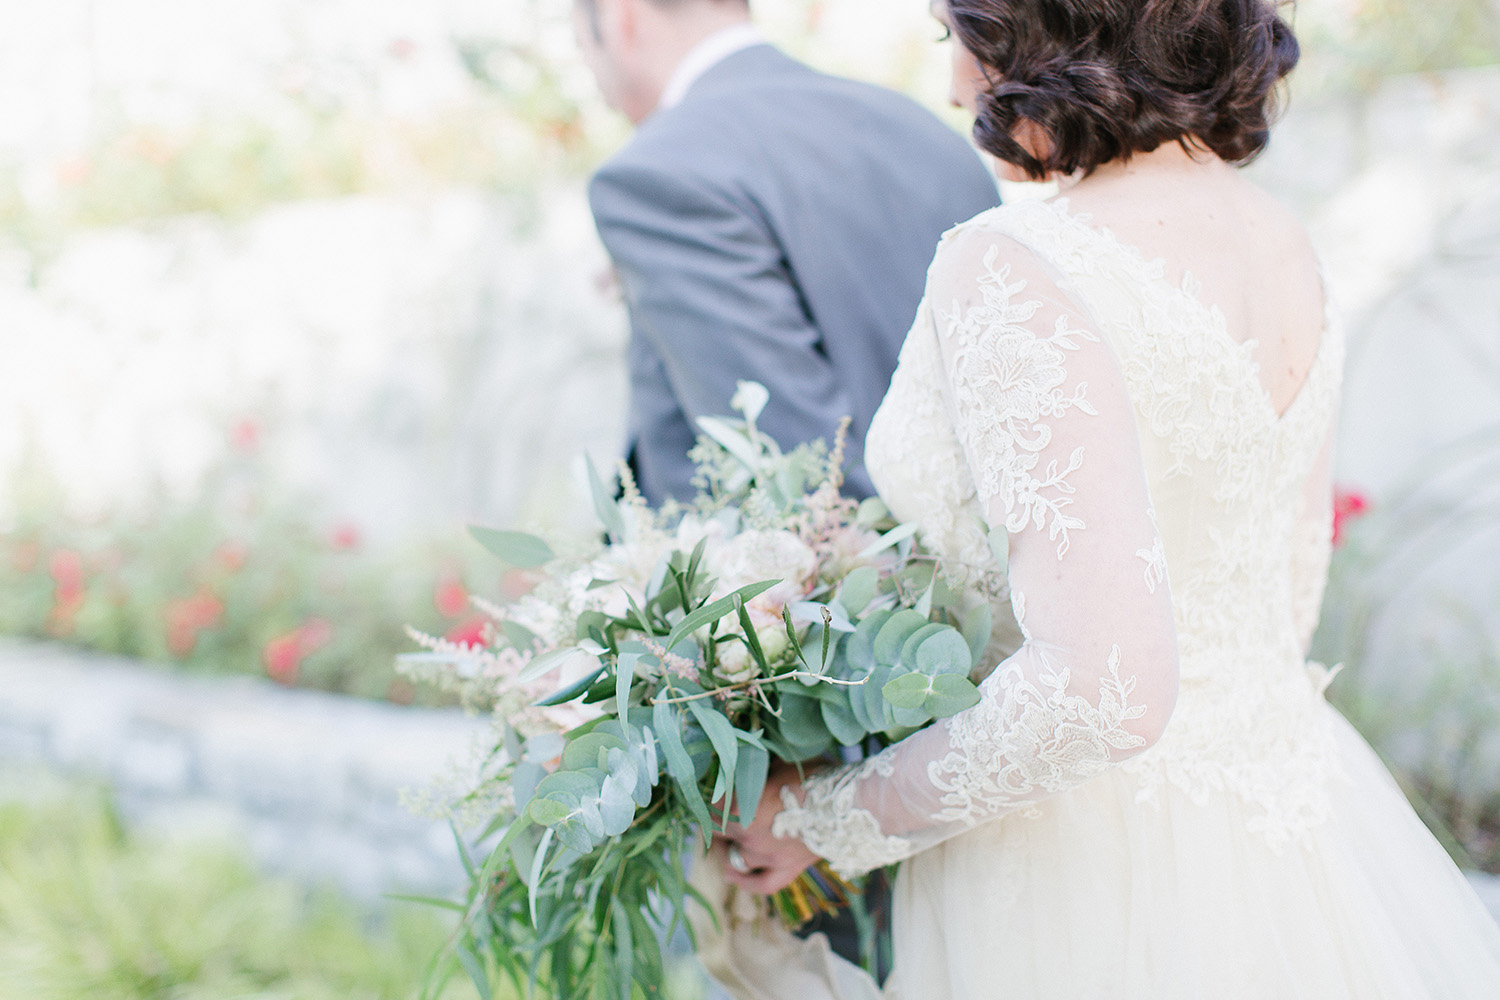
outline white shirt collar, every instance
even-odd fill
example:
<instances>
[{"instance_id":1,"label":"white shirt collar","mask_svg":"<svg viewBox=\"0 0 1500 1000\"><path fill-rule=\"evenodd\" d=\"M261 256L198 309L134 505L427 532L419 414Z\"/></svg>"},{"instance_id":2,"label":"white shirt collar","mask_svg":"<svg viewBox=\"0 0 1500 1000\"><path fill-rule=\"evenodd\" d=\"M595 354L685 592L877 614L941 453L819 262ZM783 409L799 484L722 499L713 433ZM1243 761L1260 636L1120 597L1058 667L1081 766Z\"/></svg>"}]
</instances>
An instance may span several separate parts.
<instances>
[{"instance_id":1,"label":"white shirt collar","mask_svg":"<svg viewBox=\"0 0 1500 1000\"><path fill-rule=\"evenodd\" d=\"M671 108L682 101L692 86L704 74L725 59L742 50L765 42L766 38L756 26L747 21L720 30L701 41L684 56L665 86L656 110Z\"/></svg>"}]
</instances>

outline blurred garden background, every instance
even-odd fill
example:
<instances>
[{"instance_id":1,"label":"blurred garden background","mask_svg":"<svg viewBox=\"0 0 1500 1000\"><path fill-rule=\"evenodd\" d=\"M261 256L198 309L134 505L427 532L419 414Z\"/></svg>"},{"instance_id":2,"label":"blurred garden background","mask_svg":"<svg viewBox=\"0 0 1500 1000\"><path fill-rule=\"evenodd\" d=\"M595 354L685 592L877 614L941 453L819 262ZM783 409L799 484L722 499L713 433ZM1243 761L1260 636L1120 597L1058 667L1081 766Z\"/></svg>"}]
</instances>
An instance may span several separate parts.
<instances>
[{"instance_id":1,"label":"blurred garden background","mask_svg":"<svg viewBox=\"0 0 1500 1000\"><path fill-rule=\"evenodd\" d=\"M478 625L469 594L497 598L525 587L465 539L469 522L567 533L590 523L583 455L611 462L623 443L625 321L583 198L587 173L627 136L573 52L569 0L58 0L0 5L0 638L0 970L0 997L404 997L412 994L443 927L435 913L376 901L383 891L442 886L431 861L349 874L334 863L360 854L335 827L368 825L396 790L367 760L391 761L400 782L416 787L478 729L392 669L407 624L460 641ZM1305 49L1272 150L1251 170L1307 220L1352 339L1338 462L1340 541L1316 656L1346 666L1330 693L1387 758L1428 822L1465 868L1500 873L1500 1L1305 0L1292 13ZM899 87L964 127L946 103L946 55L922 0L753 0L772 39L819 68ZM237 746L280 753L274 766L199 752L225 731L202 723L246 704L260 713ZM293 864L314 812L325 848ZM298 747L332 733L372 754ZM282 817L252 829L245 808Z\"/></svg>"}]
</instances>

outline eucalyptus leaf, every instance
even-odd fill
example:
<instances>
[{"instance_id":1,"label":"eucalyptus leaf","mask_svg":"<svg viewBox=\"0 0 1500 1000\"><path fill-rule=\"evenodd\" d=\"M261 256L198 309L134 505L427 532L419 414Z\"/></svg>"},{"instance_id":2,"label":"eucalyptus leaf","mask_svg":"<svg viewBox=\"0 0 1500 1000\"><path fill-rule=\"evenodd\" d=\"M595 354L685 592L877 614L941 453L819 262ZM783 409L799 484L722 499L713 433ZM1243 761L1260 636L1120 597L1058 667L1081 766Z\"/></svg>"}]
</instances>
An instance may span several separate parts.
<instances>
[{"instance_id":1,"label":"eucalyptus leaf","mask_svg":"<svg viewBox=\"0 0 1500 1000\"><path fill-rule=\"evenodd\" d=\"M636 805L634 794L636 775L632 772L628 776L617 774L607 774L602 784L600 795L600 810L604 834L613 838L622 834L629 828L634 817Z\"/></svg>"},{"instance_id":2,"label":"eucalyptus leaf","mask_svg":"<svg viewBox=\"0 0 1500 1000\"><path fill-rule=\"evenodd\" d=\"M836 696L821 700L820 709L825 725L838 744L845 746L857 745L867 735L868 730L863 727L851 708L847 694L841 688L836 690Z\"/></svg>"},{"instance_id":3,"label":"eucalyptus leaf","mask_svg":"<svg viewBox=\"0 0 1500 1000\"><path fill-rule=\"evenodd\" d=\"M893 665L900 662L902 648L909 637L928 624L927 617L911 609L904 609L891 616L881 628L875 639L873 652L876 662L885 665Z\"/></svg>"},{"instance_id":4,"label":"eucalyptus leaf","mask_svg":"<svg viewBox=\"0 0 1500 1000\"><path fill-rule=\"evenodd\" d=\"M899 657L899 662L909 668L919 669L917 654L919 647L929 639L941 633L953 631L949 626L929 622L911 634L902 645Z\"/></svg>"},{"instance_id":5,"label":"eucalyptus leaf","mask_svg":"<svg viewBox=\"0 0 1500 1000\"><path fill-rule=\"evenodd\" d=\"M950 627L942 627L939 632L926 638L916 650L915 664L918 670L929 675L950 675L967 676L971 663L971 650L961 634Z\"/></svg>"},{"instance_id":6,"label":"eucalyptus leaf","mask_svg":"<svg viewBox=\"0 0 1500 1000\"><path fill-rule=\"evenodd\" d=\"M962 618L961 629L971 653L970 667L971 671L980 665L993 633L993 613L988 600L982 600Z\"/></svg>"},{"instance_id":7,"label":"eucalyptus leaf","mask_svg":"<svg viewBox=\"0 0 1500 1000\"><path fill-rule=\"evenodd\" d=\"M889 509L884 502L877 497L870 497L860 502L856 516L856 524L862 527L872 527L891 516Z\"/></svg>"},{"instance_id":8,"label":"eucalyptus leaf","mask_svg":"<svg viewBox=\"0 0 1500 1000\"><path fill-rule=\"evenodd\" d=\"M565 749L565 739L561 734L548 732L536 735L527 740L524 746L523 756L526 761L538 763L545 763L559 757Z\"/></svg>"},{"instance_id":9,"label":"eucalyptus leaf","mask_svg":"<svg viewBox=\"0 0 1500 1000\"><path fill-rule=\"evenodd\" d=\"M548 829L556 833L559 842L582 855L590 854L596 845L596 841L603 837L603 825L598 813L597 803L590 811L586 811L586 807L581 804L566 818Z\"/></svg>"},{"instance_id":10,"label":"eucalyptus leaf","mask_svg":"<svg viewBox=\"0 0 1500 1000\"><path fill-rule=\"evenodd\" d=\"M923 674L914 672L900 674L883 685L882 692L884 698L892 707L900 709L920 709L933 692L933 678Z\"/></svg>"},{"instance_id":11,"label":"eucalyptus leaf","mask_svg":"<svg viewBox=\"0 0 1500 1000\"><path fill-rule=\"evenodd\" d=\"M875 667L864 684L857 689L863 702L863 713L871 722L870 730L878 732L885 730L894 724L894 718L883 692L885 685L894 676L891 666L882 664Z\"/></svg>"},{"instance_id":12,"label":"eucalyptus leaf","mask_svg":"<svg viewBox=\"0 0 1500 1000\"><path fill-rule=\"evenodd\" d=\"M516 765L512 772L510 781L514 794L515 805L518 812L525 811L541 781L546 777L547 772L539 763L523 762Z\"/></svg>"},{"instance_id":13,"label":"eucalyptus leaf","mask_svg":"<svg viewBox=\"0 0 1500 1000\"><path fill-rule=\"evenodd\" d=\"M886 609L880 609L861 618L845 649L845 654L851 666L858 669L867 671L875 666L874 643L878 634L895 613Z\"/></svg>"},{"instance_id":14,"label":"eucalyptus leaf","mask_svg":"<svg viewBox=\"0 0 1500 1000\"><path fill-rule=\"evenodd\" d=\"M602 754L609 749L624 749L627 742L613 734L596 730L569 741L562 758L562 767L571 771L599 766Z\"/></svg>"},{"instance_id":15,"label":"eucalyptus leaf","mask_svg":"<svg viewBox=\"0 0 1500 1000\"><path fill-rule=\"evenodd\" d=\"M474 525L469 528L469 534L486 549L503 561L517 568L526 569L539 567L557 558L550 547L542 538L524 532L500 530Z\"/></svg>"},{"instance_id":16,"label":"eucalyptus leaf","mask_svg":"<svg viewBox=\"0 0 1500 1000\"><path fill-rule=\"evenodd\" d=\"M571 807L560 800L549 798L532 799L527 811L528 817L534 822L541 826L550 827L560 823L568 817L572 811Z\"/></svg>"},{"instance_id":17,"label":"eucalyptus leaf","mask_svg":"<svg viewBox=\"0 0 1500 1000\"><path fill-rule=\"evenodd\" d=\"M840 584L838 592L838 601L849 615L857 616L864 611L876 594L879 582L879 573L874 567L864 566L851 571Z\"/></svg>"},{"instance_id":18,"label":"eucalyptus leaf","mask_svg":"<svg viewBox=\"0 0 1500 1000\"><path fill-rule=\"evenodd\" d=\"M789 692L783 696L779 707L781 712L780 727L782 737L804 752L803 759L826 748L830 742L829 732L823 722L820 703L817 699L805 695Z\"/></svg>"},{"instance_id":19,"label":"eucalyptus leaf","mask_svg":"<svg viewBox=\"0 0 1500 1000\"><path fill-rule=\"evenodd\" d=\"M942 674L932 679L933 692L928 698L924 706L934 718L947 718L978 704L981 699L980 691L967 677L950 674Z\"/></svg>"},{"instance_id":20,"label":"eucalyptus leaf","mask_svg":"<svg viewBox=\"0 0 1500 1000\"><path fill-rule=\"evenodd\" d=\"M522 760L524 750L519 736L515 729L507 722L502 725L502 743L506 756L510 761L515 762Z\"/></svg>"},{"instance_id":21,"label":"eucalyptus leaf","mask_svg":"<svg viewBox=\"0 0 1500 1000\"><path fill-rule=\"evenodd\" d=\"M867 733L880 732L884 727L882 714L878 711L871 711L866 692L872 686L871 673L872 667L861 671L857 678L863 681L860 685L845 688L848 694L849 707L860 727Z\"/></svg>"}]
</instances>

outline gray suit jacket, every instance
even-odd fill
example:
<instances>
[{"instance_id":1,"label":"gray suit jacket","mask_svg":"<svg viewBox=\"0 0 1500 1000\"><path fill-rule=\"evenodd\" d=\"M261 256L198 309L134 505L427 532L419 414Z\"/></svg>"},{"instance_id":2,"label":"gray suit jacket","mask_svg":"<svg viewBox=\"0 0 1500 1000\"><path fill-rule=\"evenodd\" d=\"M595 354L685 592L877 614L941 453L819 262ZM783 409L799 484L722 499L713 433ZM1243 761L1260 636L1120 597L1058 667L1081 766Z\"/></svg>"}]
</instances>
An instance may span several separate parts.
<instances>
[{"instance_id":1,"label":"gray suit jacket","mask_svg":"<svg viewBox=\"0 0 1500 1000\"><path fill-rule=\"evenodd\" d=\"M727 415L738 379L765 383L772 397L759 425L785 448L819 437L831 442L840 417L853 417L849 490L863 496L873 491L861 461L864 435L886 389L923 291L925 273L941 233L998 202L995 180L964 139L906 97L874 86L819 74L765 44L737 52L700 77L680 104L647 118L630 142L597 172L588 189L596 224L617 269L631 318L629 439L632 463L648 500L691 497L692 466L687 457L700 415Z\"/></svg>"}]
</instances>

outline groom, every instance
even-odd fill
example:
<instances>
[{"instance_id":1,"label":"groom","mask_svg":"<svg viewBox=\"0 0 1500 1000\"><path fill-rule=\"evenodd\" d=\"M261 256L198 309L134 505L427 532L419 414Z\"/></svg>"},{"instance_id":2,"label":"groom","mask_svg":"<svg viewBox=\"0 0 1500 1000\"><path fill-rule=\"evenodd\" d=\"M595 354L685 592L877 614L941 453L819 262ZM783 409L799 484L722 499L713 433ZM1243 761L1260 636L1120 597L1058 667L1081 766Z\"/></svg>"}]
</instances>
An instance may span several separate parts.
<instances>
[{"instance_id":1,"label":"groom","mask_svg":"<svg viewBox=\"0 0 1500 1000\"><path fill-rule=\"evenodd\" d=\"M942 232L998 202L995 181L967 142L914 102L888 90L817 73L771 47L751 24L747 0L575 0L575 29L582 52L608 103L639 127L631 141L595 173L588 192L597 227L616 268L631 318L629 456L642 491L650 502L693 496L690 451L700 416L728 414L738 380L758 380L771 391L758 425L785 448L819 437L831 442L840 418L850 416L848 489L863 496L874 492L861 461L864 435L884 393L922 293L926 269Z\"/></svg>"}]
</instances>

